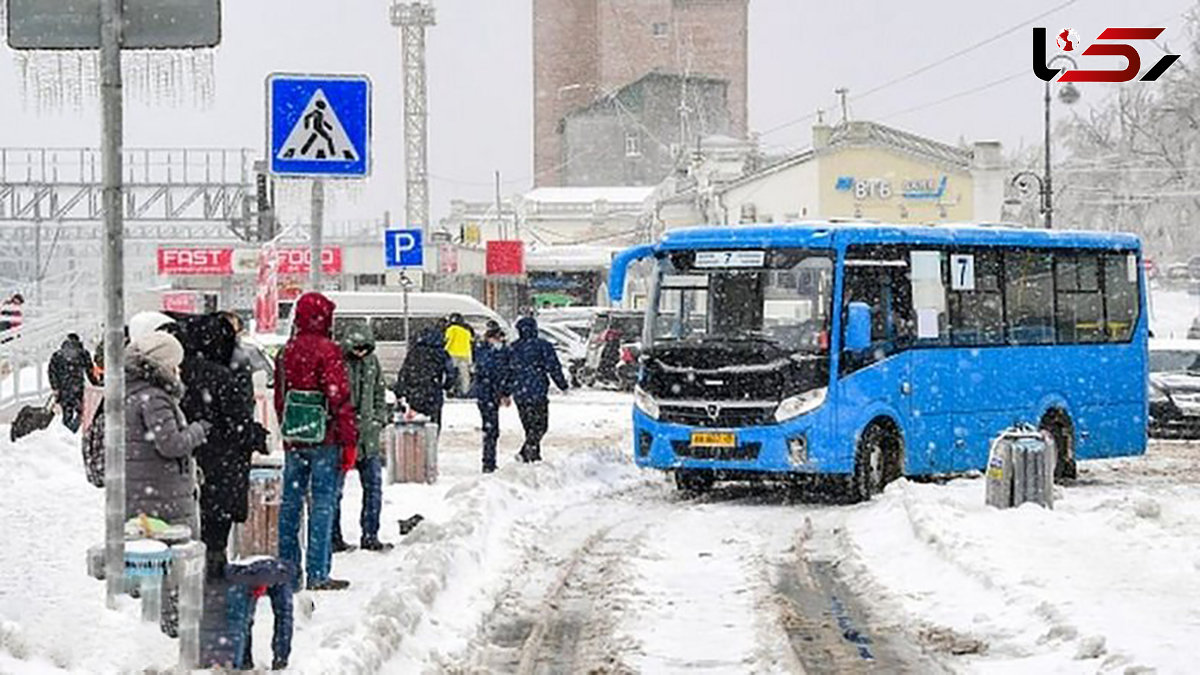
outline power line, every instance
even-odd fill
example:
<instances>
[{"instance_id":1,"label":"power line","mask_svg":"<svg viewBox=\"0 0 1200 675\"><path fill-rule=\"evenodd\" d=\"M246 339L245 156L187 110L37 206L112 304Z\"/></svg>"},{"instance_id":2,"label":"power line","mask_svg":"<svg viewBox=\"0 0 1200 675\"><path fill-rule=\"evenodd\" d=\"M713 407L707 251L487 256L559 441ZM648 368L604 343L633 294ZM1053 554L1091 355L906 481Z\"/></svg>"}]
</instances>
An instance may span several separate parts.
<instances>
[{"instance_id":1,"label":"power line","mask_svg":"<svg viewBox=\"0 0 1200 675\"><path fill-rule=\"evenodd\" d=\"M1007 29L931 63L877 86L851 98L851 101L857 101L870 95L921 74L1006 36L1044 17L1061 10L1073 4L1079 0L1068 0L1048 10ZM767 135L813 118L816 114L812 113L776 126L760 133L760 136Z\"/></svg>"},{"instance_id":2,"label":"power line","mask_svg":"<svg viewBox=\"0 0 1200 675\"><path fill-rule=\"evenodd\" d=\"M853 97L853 100L859 100L875 93L891 87L946 63L1015 32L1034 22L1073 4L1079 0L1068 0L1046 11L983 40L919 68Z\"/></svg>"},{"instance_id":3,"label":"power line","mask_svg":"<svg viewBox=\"0 0 1200 675\"><path fill-rule=\"evenodd\" d=\"M882 116L881 119L888 119L901 116L932 107L1006 83L1022 76L1028 75L1028 69L1023 69L1010 75L991 82L952 94L943 98L908 108Z\"/></svg>"}]
</instances>

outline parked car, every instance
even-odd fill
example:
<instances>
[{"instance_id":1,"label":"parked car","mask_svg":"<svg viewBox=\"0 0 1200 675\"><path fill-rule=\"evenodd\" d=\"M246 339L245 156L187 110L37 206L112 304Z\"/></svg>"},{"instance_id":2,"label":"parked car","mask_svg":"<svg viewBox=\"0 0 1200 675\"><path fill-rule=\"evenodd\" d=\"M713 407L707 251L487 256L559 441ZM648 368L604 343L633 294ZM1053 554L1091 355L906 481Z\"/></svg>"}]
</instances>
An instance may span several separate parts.
<instances>
[{"instance_id":1,"label":"parked car","mask_svg":"<svg viewBox=\"0 0 1200 675\"><path fill-rule=\"evenodd\" d=\"M1175 263L1167 266L1165 274L1161 281L1162 285L1166 288L1186 288L1191 277L1190 272L1186 263Z\"/></svg>"},{"instance_id":2,"label":"parked car","mask_svg":"<svg viewBox=\"0 0 1200 675\"><path fill-rule=\"evenodd\" d=\"M585 361L587 352L585 340L567 327L553 323L543 325L539 323L539 334L553 345L563 366L567 369L572 387L579 386L579 373Z\"/></svg>"},{"instance_id":3,"label":"parked car","mask_svg":"<svg viewBox=\"0 0 1200 675\"><path fill-rule=\"evenodd\" d=\"M636 381L638 355L645 317L644 310L611 309L597 309L590 325L585 362L580 374L580 381L587 386L612 386L631 391Z\"/></svg>"},{"instance_id":4,"label":"parked car","mask_svg":"<svg viewBox=\"0 0 1200 675\"><path fill-rule=\"evenodd\" d=\"M596 313L600 308L591 306L574 306L566 307L540 309L537 314L538 326L551 325L565 327L574 333L582 340L586 340L589 335L590 325Z\"/></svg>"},{"instance_id":5,"label":"parked car","mask_svg":"<svg viewBox=\"0 0 1200 675\"><path fill-rule=\"evenodd\" d=\"M1149 418L1148 433L1152 437L1200 438L1200 340L1160 340L1152 339L1149 343Z\"/></svg>"}]
</instances>

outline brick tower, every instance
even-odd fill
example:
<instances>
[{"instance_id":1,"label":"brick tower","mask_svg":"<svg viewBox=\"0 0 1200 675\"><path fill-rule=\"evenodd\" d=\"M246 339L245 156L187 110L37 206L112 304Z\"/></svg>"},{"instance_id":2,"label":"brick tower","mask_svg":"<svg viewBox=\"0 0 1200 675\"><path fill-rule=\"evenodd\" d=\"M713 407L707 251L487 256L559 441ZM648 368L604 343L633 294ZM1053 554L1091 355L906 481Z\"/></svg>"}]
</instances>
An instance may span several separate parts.
<instances>
[{"instance_id":1,"label":"brick tower","mask_svg":"<svg viewBox=\"0 0 1200 675\"><path fill-rule=\"evenodd\" d=\"M747 121L747 0L533 0L534 115L534 186L553 186L562 184L561 120L568 113L655 70L668 73L716 77L727 81L729 110L732 132L744 138Z\"/></svg>"}]
</instances>

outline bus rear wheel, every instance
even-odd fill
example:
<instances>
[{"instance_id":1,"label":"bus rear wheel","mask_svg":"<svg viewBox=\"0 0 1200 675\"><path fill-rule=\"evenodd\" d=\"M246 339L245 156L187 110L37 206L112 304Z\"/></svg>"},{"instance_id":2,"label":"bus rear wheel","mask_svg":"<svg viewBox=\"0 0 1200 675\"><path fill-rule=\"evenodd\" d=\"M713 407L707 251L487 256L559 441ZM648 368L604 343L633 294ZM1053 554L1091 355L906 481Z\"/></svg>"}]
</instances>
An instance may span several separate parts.
<instances>
[{"instance_id":1,"label":"bus rear wheel","mask_svg":"<svg viewBox=\"0 0 1200 675\"><path fill-rule=\"evenodd\" d=\"M700 494L710 490L715 482L715 477L711 472L693 470L677 469L674 474L676 486L680 492L692 494Z\"/></svg>"},{"instance_id":2,"label":"bus rear wheel","mask_svg":"<svg viewBox=\"0 0 1200 675\"><path fill-rule=\"evenodd\" d=\"M1066 480L1074 480L1077 476L1077 468L1074 447L1074 436L1073 425L1069 416L1063 411L1056 409L1046 413L1039 425L1040 429L1048 432L1054 440L1056 461L1054 475L1055 482L1060 483Z\"/></svg>"},{"instance_id":3,"label":"bus rear wheel","mask_svg":"<svg viewBox=\"0 0 1200 675\"><path fill-rule=\"evenodd\" d=\"M867 501L875 494L880 493L887 484L901 476L903 472L903 443L898 432L891 424L883 422L873 422L862 433L856 450L855 469L854 473L850 478L850 497L854 502Z\"/></svg>"}]
</instances>

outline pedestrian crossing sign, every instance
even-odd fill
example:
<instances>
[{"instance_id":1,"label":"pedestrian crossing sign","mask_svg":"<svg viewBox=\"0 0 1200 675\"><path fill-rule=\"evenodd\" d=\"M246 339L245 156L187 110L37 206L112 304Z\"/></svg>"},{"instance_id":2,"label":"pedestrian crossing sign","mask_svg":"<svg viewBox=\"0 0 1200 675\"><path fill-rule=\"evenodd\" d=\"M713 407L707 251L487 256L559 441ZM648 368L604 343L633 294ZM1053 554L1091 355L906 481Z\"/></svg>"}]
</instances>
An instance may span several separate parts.
<instances>
[{"instance_id":1,"label":"pedestrian crossing sign","mask_svg":"<svg viewBox=\"0 0 1200 675\"><path fill-rule=\"evenodd\" d=\"M364 75L295 75L275 73L267 79L269 161L272 174L283 176L335 177L364 177L370 172L371 82Z\"/></svg>"}]
</instances>

